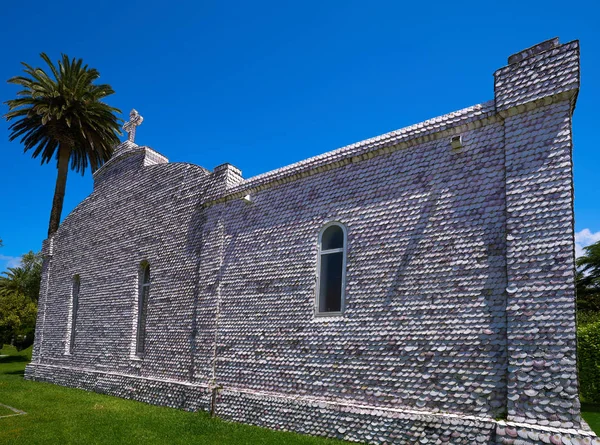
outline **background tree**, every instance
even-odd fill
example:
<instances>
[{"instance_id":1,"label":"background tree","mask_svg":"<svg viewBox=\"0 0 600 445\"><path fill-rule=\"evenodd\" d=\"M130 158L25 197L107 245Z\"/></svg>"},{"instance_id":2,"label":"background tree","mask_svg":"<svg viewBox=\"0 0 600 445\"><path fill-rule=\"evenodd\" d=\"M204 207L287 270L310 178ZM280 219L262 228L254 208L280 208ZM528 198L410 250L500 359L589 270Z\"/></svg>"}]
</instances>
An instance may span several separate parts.
<instances>
[{"instance_id":1,"label":"background tree","mask_svg":"<svg viewBox=\"0 0 600 445\"><path fill-rule=\"evenodd\" d=\"M31 300L37 302L39 296L42 266L43 259L40 252L36 253L31 251L21 256L21 265L13 268L9 267L7 271L1 273L0 280L0 298L4 295L15 293L23 294Z\"/></svg>"},{"instance_id":2,"label":"background tree","mask_svg":"<svg viewBox=\"0 0 600 445\"><path fill-rule=\"evenodd\" d=\"M33 336L35 328L37 309L37 303L39 294L42 266L42 255L31 251L21 257L21 266L10 268L1 274L0 279L0 345L7 343L15 345L18 349L28 347L33 341Z\"/></svg>"},{"instance_id":3,"label":"background tree","mask_svg":"<svg viewBox=\"0 0 600 445\"><path fill-rule=\"evenodd\" d=\"M114 115L121 111L109 106L101 100L115 92L106 84L93 84L99 77L99 72L83 64L82 59L71 59L64 54L56 67L46 54L42 52L41 57L46 63L50 71L50 76L41 68L34 68L23 62L25 76L12 77L8 82L24 88L16 94L18 98L6 101L9 111L5 116L8 121L15 120L9 127L11 141L20 137L26 151L32 150L32 157L41 157L41 164L48 163L56 157L58 170L48 232L49 236L59 228L69 166L74 170L83 174L89 164L93 172L111 157L113 147L119 143L120 127L120 119Z\"/></svg>"},{"instance_id":4,"label":"background tree","mask_svg":"<svg viewBox=\"0 0 600 445\"><path fill-rule=\"evenodd\" d=\"M600 241L584 248L585 254L576 260L577 270L576 280L577 298L577 308L579 316L585 318L597 318L600 322Z\"/></svg>"},{"instance_id":5,"label":"background tree","mask_svg":"<svg viewBox=\"0 0 600 445\"><path fill-rule=\"evenodd\" d=\"M33 343L37 312L37 305L23 294L17 293L11 293L0 297L0 344L12 344L20 350L29 346Z\"/></svg>"},{"instance_id":6,"label":"background tree","mask_svg":"<svg viewBox=\"0 0 600 445\"><path fill-rule=\"evenodd\" d=\"M584 248L585 254L576 260L577 268L577 317L578 363L581 401L587 402L600 403L600 241Z\"/></svg>"}]
</instances>

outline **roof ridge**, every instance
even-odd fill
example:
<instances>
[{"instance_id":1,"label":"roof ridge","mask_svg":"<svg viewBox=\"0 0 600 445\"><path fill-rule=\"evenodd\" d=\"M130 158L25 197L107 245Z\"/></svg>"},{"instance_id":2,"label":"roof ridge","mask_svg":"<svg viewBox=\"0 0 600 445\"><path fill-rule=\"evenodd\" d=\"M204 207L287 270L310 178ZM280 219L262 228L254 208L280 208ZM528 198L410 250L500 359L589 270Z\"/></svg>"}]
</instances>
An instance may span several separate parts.
<instances>
[{"instance_id":1,"label":"roof ridge","mask_svg":"<svg viewBox=\"0 0 600 445\"><path fill-rule=\"evenodd\" d=\"M309 169L313 169L325 164L329 164L350 156L354 156L385 146L395 145L401 142L429 134L438 132L448 128L474 121L483 119L495 113L495 106L494 99L442 115L386 133L332 150L282 167L247 178L237 186L229 190L227 194L234 193L238 190L258 185Z\"/></svg>"}]
</instances>

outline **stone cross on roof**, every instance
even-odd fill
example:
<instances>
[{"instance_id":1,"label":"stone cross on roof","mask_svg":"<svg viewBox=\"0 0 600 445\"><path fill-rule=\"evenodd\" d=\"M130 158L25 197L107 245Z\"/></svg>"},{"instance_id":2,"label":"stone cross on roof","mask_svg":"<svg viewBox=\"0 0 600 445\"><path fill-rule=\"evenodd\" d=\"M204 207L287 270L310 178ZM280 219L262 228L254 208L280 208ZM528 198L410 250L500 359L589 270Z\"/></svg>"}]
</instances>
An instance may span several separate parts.
<instances>
[{"instance_id":1,"label":"stone cross on roof","mask_svg":"<svg viewBox=\"0 0 600 445\"><path fill-rule=\"evenodd\" d=\"M130 113L130 120L124 124L122 128L128 133L128 141L134 142L135 137L136 127L140 125L143 121L143 117L133 108Z\"/></svg>"}]
</instances>

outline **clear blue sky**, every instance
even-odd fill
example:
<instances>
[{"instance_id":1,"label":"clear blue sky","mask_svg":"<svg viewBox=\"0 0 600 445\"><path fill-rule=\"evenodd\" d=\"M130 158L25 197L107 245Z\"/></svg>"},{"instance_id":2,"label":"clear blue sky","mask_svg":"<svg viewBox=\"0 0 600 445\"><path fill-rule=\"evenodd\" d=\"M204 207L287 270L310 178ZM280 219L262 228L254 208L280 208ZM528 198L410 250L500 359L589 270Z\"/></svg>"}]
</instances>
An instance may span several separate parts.
<instances>
[{"instance_id":1,"label":"clear blue sky","mask_svg":"<svg viewBox=\"0 0 600 445\"><path fill-rule=\"evenodd\" d=\"M576 229L581 244L600 238L598 120L600 97L600 7L597 2L507 1L440 2L318 1L287 2L109 1L94 2L34 0L26 3L6 2L2 7L0 83L0 102L13 98L17 90L3 81L21 72L20 61L41 66L40 52L45 51L54 61L63 53L80 58L101 72L101 81L112 85L116 93L107 102L123 110L125 117L134 106L146 119L137 132L136 143L151 146L174 161L192 162L210 169L226 161L238 166L247 178L327 151L465 107L493 99L493 71L505 65L508 55L557 35L563 43L578 38L581 42L582 86L574 118L575 196ZM8 143L8 123L0 121L0 191L0 235L5 245L0 251L0 272L28 250L39 250L46 234L56 175L56 165L43 165L23 152L19 142ZM90 172L83 177L71 173L68 181L63 218L93 189ZM1 104L1 115L8 109Z\"/></svg>"}]
</instances>

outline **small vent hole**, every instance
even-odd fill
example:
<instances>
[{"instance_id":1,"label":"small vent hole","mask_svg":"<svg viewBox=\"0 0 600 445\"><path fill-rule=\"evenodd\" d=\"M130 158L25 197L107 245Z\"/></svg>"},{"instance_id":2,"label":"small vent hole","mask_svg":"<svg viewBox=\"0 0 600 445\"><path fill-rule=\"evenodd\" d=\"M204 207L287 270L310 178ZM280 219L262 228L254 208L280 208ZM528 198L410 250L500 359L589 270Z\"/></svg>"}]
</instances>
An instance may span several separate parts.
<instances>
[{"instance_id":1,"label":"small vent hole","mask_svg":"<svg viewBox=\"0 0 600 445\"><path fill-rule=\"evenodd\" d=\"M451 145L453 150L461 150L463 147L462 139L462 135L456 135L451 138Z\"/></svg>"}]
</instances>

